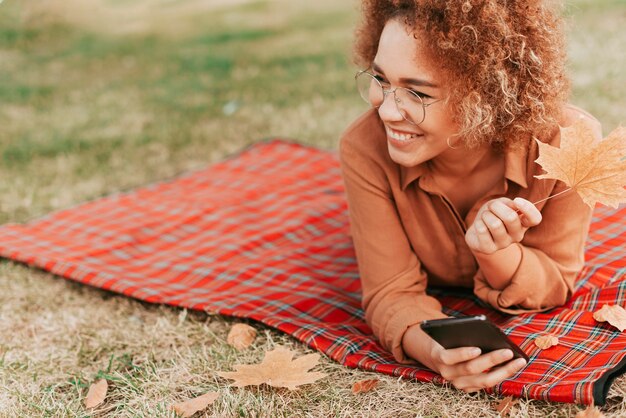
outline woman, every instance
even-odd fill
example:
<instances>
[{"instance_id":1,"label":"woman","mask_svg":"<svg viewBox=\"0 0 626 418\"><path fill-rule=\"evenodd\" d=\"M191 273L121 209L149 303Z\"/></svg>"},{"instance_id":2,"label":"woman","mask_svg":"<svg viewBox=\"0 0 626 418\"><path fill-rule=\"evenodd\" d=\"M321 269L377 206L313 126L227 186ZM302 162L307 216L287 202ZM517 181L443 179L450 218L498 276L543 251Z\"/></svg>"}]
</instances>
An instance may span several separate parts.
<instances>
[{"instance_id":1,"label":"woman","mask_svg":"<svg viewBox=\"0 0 626 418\"><path fill-rule=\"evenodd\" d=\"M564 48L559 11L539 0L367 0L363 2L363 21L357 33L356 55L363 68L356 76L361 95L373 107L349 127L341 139L340 154L351 219L351 228L360 271L366 319L383 346L400 362L408 363L416 360L442 375L457 388L470 392L495 385L525 367L524 359L509 361L513 354L507 349L484 354L477 348L444 349L420 330L421 320L445 317L438 301L424 292L429 285L470 287L483 302L509 314L540 311L564 304L572 292L574 279L583 266L583 248L592 213L575 192L567 193L542 201L567 189L560 181L535 179L543 170L534 162L539 155L534 138L558 147L560 127L582 117L601 135L599 124L592 116L566 103L569 85L564 74Z\"/></svg>"}]
</instances>

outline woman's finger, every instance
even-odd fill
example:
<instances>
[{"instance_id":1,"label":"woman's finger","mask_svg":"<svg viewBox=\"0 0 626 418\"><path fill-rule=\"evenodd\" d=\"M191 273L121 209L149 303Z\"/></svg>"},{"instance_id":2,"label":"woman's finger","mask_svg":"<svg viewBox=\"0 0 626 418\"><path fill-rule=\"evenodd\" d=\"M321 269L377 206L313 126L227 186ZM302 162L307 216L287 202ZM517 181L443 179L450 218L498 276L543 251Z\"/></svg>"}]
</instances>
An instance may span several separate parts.
<instances>
[{"instance_id":1,"label":"woman's finger","mask_svg":"<svg viewBox=\"0 0 626 418\"><path fill-rule=\"evenodd\" d=\"M508 349L501 349L482 355L459 366L462 371L462 374L466 375L478 375L482 373L486 370L490 369L509 360L513 357L513 352Z\"/></svg>"},{"instance_id":2,"label":"woman's finger","mask_svg":"<svg viewBox=\"0 0 626 418\"><path fill-rule=\"evenodd\" d=\"M480 251L484 253L492 253L496 251L497 247L490 233L488 228L482 219L477 218L474 222L473 226L476 232L476 236L475 238L478 244L476 250Z\"/></svg>"},{"instance_id":3,"label":"woman's finger","mask_svg":"<svg viewBox=\"0 0 626 418\"><path fill-rule=\"evenodd\" d=\"M513 201L520 212L522 225L526 228L538 225L541 221L542 217L541 213L536 206L529 201L525 199L521 198L515 198Z\"/></svg>"},{"instance_id":4,"label":"woman's finger","mask_svg":"<svg viewBox=\"0 0 626 418\"><path fill-rule=\"evenodd\" d=\"M478 392L483 389L479 387L473 387L469 388L462 388L464 389L458 388L459 389L460 389L467 393L471 394L472 393Z\"/></svg>"},{"instance_id":5,"label":"woman's finger","mask_svg":"<svg viewBox=\"0 0 626 418\"><path fill-rule=\"evenodd\" d=\"M451 383L456 387L462 390L467 391L471 389L472 391L476 388L489 388L494 386L506 379L511 377L526 365L526 359L517 359L507 363L488 372L477 375L463 376L453 380Z\"/></svg>"},{"instance_id":6,"label":"woman's finger","mask_svg":"<svg viewBox=\"0 0 626 418\"><path fill-rule=\"evenodd\" d=\"M483 387L490 387L494 386L504 380L513 376L527 364L526 360L522 358L517 359L509 362L504 365L493 370L488 373L485 378Z\"/></svg>"},{"instance_id":7,"label":"woman's finger","mask_svg":"<svg viewBox=\"0 0 626 418\"><path fill-rule=\"evenodd\" d=\"M439 358L442 363L446 365L454 365L472 360L480 356L481 352L480 348L476 347L458 347L460 348L448 349L442 349L440 352Z\"/></svg>"},{"instance_id":8,"label":"woman's finger","mask_svg":"<svg viewBox=\"0 0 626 418\"><path fill-rule=\"evenodd\" d=\"M512 201L507 204L499 199L493 201L490 206L491 211L503 222L507 232L515 242L519 241L523 235L521 220L519 214L508 204L513 205Z\"/></svg>"},{"instance_id":9,"label":"woman's finger","mask_svg":"<svg viewBox=\"0 0 626 418\"><path fill-rule=\"evenodd\" d=\"M511 239L501 219L494 214L490 211L485 211L482 215L482 219L484 223L487 227L494 243L496 248L494 249L500 249L507 246L511 243Z\"/></svg>"}]
</instances>

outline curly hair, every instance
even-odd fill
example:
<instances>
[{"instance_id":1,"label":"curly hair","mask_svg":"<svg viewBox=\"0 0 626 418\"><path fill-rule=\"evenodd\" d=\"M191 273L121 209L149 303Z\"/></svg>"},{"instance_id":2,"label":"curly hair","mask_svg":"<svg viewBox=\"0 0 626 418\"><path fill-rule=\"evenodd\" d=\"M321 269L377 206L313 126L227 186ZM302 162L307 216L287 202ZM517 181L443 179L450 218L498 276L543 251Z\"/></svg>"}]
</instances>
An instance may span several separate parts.
<instances>
[{"instance_id":1,"label":"curly hair","mask_svg":"<svg viewBox=\"0 0 626 418\"><path fill-rule=\"evenodd\" d=\"M386 22L391 19L401 19L416 36L429 38L427 47L434 62L440 67L449 91L448 103L452 108L454 120L460 127L459 135L468 148L489 144L497 148L513 148L525 145L533 136L544 141L553 133L569 92L569 81L565 74L565 42L559 8L546 4L547 0L362 0L363 20L357 29L354 50L357 64L366 67L371 65L376 54L381 33Z\"/></svg>"}]
</instances>

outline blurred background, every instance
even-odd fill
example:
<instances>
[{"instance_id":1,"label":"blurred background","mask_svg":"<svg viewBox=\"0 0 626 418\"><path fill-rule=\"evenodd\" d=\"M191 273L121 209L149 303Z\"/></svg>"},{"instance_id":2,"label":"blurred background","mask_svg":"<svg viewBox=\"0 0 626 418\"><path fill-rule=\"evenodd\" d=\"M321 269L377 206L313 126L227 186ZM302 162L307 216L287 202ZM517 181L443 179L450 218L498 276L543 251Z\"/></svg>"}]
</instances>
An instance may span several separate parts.
<instances>
[{"instance_id":1,"label":"blurred background","mask_svg":"<svg viewBox=\"0 0 626 418\"><path fill-rule=\"evenodd\" d=\"M331 150L336 149L339 134L365 107L353 87L354 66L351 59L351 39L360 3L352 0L0 0L0 223L24 221L64 207L173 176L206 165L266 137L285 137ZM572 102L589 110L603 123L605 135L626 119L626 53L626 0L567 0L565 13L568 19L570 70L574 85Z\"/></svg>"}]
</instances>

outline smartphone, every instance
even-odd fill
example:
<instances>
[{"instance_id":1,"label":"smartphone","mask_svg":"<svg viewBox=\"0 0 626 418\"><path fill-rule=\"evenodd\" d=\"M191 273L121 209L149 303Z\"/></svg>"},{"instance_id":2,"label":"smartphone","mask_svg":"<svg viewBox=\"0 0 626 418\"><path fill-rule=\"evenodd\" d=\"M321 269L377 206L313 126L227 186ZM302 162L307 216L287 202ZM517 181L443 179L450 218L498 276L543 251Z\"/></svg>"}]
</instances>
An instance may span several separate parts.
<instances>
[{"instance_id":1,"label":"smartphone","mask_svg":"<svg viewBox=\"0 0 626 418\"><path fill-rule=\"evenodd\" d=\"M514 355L513 359L518 358L524 358L528 363L529 357L495 325L488 320L484 314L479 316L461 317L454 317L424 321L420 324L421 328L425 332L446 349L462 347L478 347L485 353L500 349L510 349Z\"/></svg>"}]
</instances>

